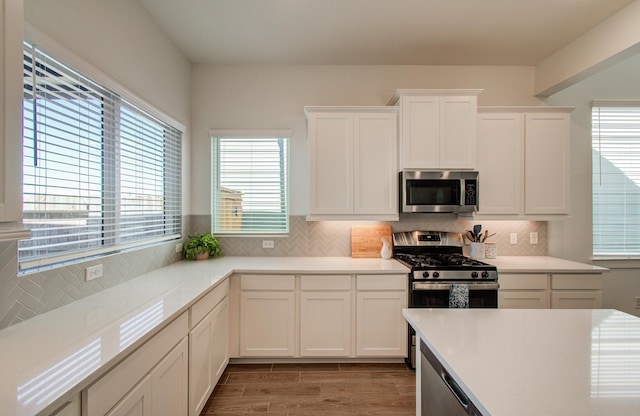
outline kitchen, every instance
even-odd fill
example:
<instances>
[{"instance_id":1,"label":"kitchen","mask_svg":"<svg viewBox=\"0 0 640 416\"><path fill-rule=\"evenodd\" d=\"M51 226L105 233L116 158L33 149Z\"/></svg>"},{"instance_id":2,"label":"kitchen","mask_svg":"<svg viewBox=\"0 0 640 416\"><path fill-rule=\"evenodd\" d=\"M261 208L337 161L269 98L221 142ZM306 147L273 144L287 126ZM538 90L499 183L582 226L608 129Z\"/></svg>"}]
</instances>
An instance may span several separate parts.
<instances>
[{"instance_id":1,"label":"kitchen","mask_svg":"<svg viewBox=\"0 0 640 416\"><path fill-rule=\"evenodd\" d=\"M397 88L483 88L478 103L483 106L499 105L504 106L552 105L577 107L572 114L572 139L571 207L590 206L590 143L588 123L589 101L594 98L637 98L636 84L619 82L634 77L638 58L632 57L546 98L537 98L534 94L535 66L357 65L193 65L171 44L141 6L122 2L62 2L26 1L25 7L26 20L42 31L188 127L185 137L185 166L193 172L209 166L208 130L212 128L290 128L294 131L291 170L298 173L291 176L291 232L289 237L276 239L273 251L262 249L260 239L225 238L222 242L229 255L241 253L264 256L349 256L349 223L309 223L305 221L307 210L306 124L302 108L309 105L385 105ZM590 210L573 209L571 219L554 222L539 221L483 222L487 228L495 232L499 255L549 255L590 264ZM172 244L161 247L165 258L151 258L144 264L137 264L142 256L123 254L118 261L135 266L118 276L107 274L94 285L80 285L69 295L65 295L64 286L57 272L43 272L36 275L51 292L34 297L28 276L19 281L9 272L3 272L2 280L16 301L3 302L3 327L22 321L73 300L123 281L171 262L175 255ZM603 278L603 306L637 314L633 299L640 291L640 285L627 261L624 269L615 269ZM209 223L210 177L192 174L191 184L186 183L182 207L191 229L207 229ZM433 229L466 230L473 222L447 217L427 216L417 219L405 218L399 223L403 230L422 229L426 220ZM539 245L528 244L530 232L538 232ZM509 243L509 233L518 233L520 243L514 246ZM137 56L145 50L143 63L134 62L128 56ZM2 243L4 254L14 251L9 243ZM72 278L80 272L68 267L65 272ZM610 263L598 262L603 266L612 267Z\"/></svg>"}]
</instances>

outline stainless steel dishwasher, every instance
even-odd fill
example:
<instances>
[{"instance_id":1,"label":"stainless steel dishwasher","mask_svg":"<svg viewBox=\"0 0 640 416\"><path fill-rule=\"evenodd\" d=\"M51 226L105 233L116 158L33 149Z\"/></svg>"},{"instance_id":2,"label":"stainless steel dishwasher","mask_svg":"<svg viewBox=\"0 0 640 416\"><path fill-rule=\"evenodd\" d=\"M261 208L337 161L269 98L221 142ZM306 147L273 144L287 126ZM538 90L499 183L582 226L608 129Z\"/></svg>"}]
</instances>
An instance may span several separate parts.
<instances>
[{"instance_id":1,"label":"stainless steel dishwasher","mask_svg":"<svg viewBox=\"0 0 640 416\"><path fill-rule=\"evenodd\" d=\"M421 416L483 416L473 404L455 381L451 377L434 355L422 340L420 341L421 363Z\"/></svg>"}]
</instances>

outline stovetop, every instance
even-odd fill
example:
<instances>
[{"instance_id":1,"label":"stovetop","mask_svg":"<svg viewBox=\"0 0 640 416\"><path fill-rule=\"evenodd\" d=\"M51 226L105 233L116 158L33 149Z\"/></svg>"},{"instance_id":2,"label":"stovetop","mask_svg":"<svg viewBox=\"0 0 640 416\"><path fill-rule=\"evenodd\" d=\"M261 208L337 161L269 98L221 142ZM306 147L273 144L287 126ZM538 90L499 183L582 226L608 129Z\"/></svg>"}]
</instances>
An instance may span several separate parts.
<instances>
[{"instance_id":1,"label":"stovetop","mask_svg":"<svg viewBox=\"0 0 640 416\"><path fill-rule=\"evenodd\" d=\"M441 280L485 280L494 281L498 279L496 267L486 263L463 255L464 242L460 233L429 231L413 231L409 232L394 233L393 237L394 243L394 258L411 268L412 272L412 280L436 279Z\"/></svg>"},{"instance_id":2,"label":"stovetop","mask_svg":"<svg viewBox=\"0 0 640 416\"><path fill-rule=\"evenodd\" d=\"M485 263L457 253L449 254L406 254L398 253L394 257L413 268L427 269L431 268L436 269L458 269L484 267L494 267Z\"/></svg>"}]
</instances>

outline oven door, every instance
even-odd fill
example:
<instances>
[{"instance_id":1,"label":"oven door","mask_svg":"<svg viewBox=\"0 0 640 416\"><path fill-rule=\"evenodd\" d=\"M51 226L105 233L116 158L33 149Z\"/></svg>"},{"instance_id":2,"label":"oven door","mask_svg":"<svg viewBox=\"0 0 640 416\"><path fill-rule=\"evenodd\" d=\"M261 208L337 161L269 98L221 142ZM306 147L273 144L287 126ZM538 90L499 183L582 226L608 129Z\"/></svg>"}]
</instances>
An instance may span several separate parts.
<instances>
[{"instance_id":1,"label":"oven door","mask_svg":"<svg viewBox=\"0 0 640 416\"><path fill-rule=\"evenodd\" d=\"M409 307L418 308L449 308L449 295L450 287L453 282L440 282L436 283L424 282L414 282L411 287L409 303ZM498 308L498 292L499 284L495 282L477 282L469 283L462 281L457 281L454 283L467 283L469 287L469 308Z\"/></svg>"},{"instance_id":2,"label":"oven door","mask_svg":"<svg viewBox=\"0 0 640 416\"><path fill-rule=\"evenodd\" d=\"M444 282L441 281L437 282L413 282L410 287L409 298L409 308L449 308L449 291L452 283L465 283L469 285L469 308L498 308L498 292L499 284L496 282L479 282L455 281ZM408 339L408 357L405 363L415 369L416 345L416 337L414 329L409 324Z\"/></svg>"}]
</instances>

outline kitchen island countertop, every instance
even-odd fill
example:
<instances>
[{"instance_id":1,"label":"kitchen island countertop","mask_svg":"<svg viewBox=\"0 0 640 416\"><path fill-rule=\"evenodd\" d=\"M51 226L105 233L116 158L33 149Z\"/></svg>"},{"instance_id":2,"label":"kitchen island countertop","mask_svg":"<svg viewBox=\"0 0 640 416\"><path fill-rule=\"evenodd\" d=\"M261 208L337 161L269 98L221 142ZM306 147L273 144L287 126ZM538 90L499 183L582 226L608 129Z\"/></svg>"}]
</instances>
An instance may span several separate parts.
<instances>
[{"instance_id":1,"label":"kitchen island countertop","mask_svg":"<svg viewBox=\"0 0 640 416\"><path fill-rule=\"evenodd\" d=\"M572 416L626 416L637 415L640 408L640 318L612 309L586 310L460 309L404 309L403 314L429 348L479 409L484 416Z\"/></svg>"}]
</instances>

